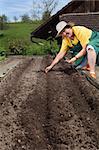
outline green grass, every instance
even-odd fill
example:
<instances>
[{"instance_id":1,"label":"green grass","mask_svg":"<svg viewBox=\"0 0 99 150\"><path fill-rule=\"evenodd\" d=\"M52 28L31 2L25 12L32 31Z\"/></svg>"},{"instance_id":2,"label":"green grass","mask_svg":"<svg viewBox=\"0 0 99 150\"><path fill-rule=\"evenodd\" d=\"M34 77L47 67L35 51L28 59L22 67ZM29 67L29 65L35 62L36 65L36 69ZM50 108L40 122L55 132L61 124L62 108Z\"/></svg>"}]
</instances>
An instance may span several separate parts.
<instances>
[{"instance_id":1,"label":"green grass","mask_svg":"<svg viewBox=\"0 0 99 150\"><path fill-rule=\"evenodd\" d=\"M33 55L31 54L37 55L41 55L45 54L49 51L50 47L50 46L49 42L42 40L40 40L40 41L42 41L44 45L42 46L40 46L31 42L30 39L30 33L38 27L42 22L40 21L35 21L32 23L9 23L8 26L9 26L8 29L1 31L0 32L4 33L2 34L4 35L0 37L0 51L7 51L5 52L9 53L9 45L13 45L13 46L17 47L18 50L20 44L21 46L21 47L25 49L25 53L23 54L29 55ZM36 41L39 41L39 40L39 39L36 39Z\"/></svg>"},{"instance_id":2,"label":"green grass","mask_svg":"<svg viewBox=\"0 0 99 150\"><path fill-rule=\"evenodd\" d=\"M0 61L2 61L6 59L6 57L4 56L0 56Z\"/></svg>"}]
</instances>

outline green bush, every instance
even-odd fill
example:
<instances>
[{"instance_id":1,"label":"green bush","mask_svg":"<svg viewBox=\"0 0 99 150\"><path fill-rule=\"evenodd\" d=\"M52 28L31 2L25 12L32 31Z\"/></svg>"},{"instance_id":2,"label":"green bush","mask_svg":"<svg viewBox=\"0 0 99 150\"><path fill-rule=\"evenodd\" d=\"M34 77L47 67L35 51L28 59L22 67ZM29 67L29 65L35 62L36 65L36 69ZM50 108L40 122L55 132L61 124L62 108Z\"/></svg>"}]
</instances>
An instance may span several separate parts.
<instances>
[{"instance_id":1,"label":"green bush","mask_svg":"<svg viewBox=\"0 0 99 150\"><path fill-rule=\"evenodd\" d=\"M0 56L6 56L6 51L3 46L0 46Z\"/></svg>"},{"instance_id":2,"label":"green bush","mask_svg":"<svg viewBox=\"0 0 99 150\"><path fill-rule=\"evenodd\" d=\"M29 45L27 44L29 43L23 40L15 39L14 40L9 42L9 52L10 54L19 55L25 55L26 54L26 50L27 50Z\"/></svg>"},{"instance_id":3,"label":"green bush","mask_svg":"<svg viewBox=\"0 0 99 150\"><path fill-rule=\"evenodd\" d=\"M0 38L4 36L4 33L2 32L0 32Z\"/></svg>"},{"instance_id":4,"label":"green bush","mask_svg":"<svg viewBox=\"0 0 99 150\"><path fill-rule=\"evenodd\" d=\"M0 56L0 61L6 60L4 59L7 57L3 56Z\"/></svg>"}]
</instances>

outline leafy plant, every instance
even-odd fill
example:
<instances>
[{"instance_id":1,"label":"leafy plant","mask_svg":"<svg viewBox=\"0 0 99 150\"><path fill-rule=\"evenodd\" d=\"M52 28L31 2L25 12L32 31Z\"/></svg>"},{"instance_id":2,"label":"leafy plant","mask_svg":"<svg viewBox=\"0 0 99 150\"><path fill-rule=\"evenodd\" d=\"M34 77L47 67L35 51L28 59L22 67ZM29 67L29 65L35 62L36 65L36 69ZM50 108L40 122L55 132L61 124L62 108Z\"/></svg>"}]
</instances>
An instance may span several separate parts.
<instances>
[{"instance_id":1,"label":"leafy plant","mask_svg":"<svg viewBox=\"0 0 99 150\"><path fill-rule=\"evenodd\" d=\"M10 41L9 44L9 49L11 54L20 55L25 55L26 54L27 46L28 48L28 43L24 42L26 41L15 39L17 40Z\"/></svg>"}]
</instances>

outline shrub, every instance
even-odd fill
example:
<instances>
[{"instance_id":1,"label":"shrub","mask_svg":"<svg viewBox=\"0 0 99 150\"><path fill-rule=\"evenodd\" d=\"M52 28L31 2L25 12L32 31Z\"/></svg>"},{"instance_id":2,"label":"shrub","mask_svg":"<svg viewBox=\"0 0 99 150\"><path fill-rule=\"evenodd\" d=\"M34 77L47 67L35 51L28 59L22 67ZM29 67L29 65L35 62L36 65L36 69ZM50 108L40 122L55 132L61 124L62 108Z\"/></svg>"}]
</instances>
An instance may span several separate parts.
<instances>
[{"instance_id":1,"label":"shrub","mask_svg":"<svg viewBox=\"0 0 99 150\"><path fill-rule=\"evenodd\" d=\"M0 46L0 56L6 56L6 50L4 49L5 48Z\"/></svg>"},{"instance_id":2,"label":"shrub","mask_svg":"<svg viewBox=\"0 0 99 150\"><path fill-rule=\"evenodd\" d=\"M2 32L0 32L0 37L3 37L4 35L4 33Z\"/></svg>"},{"instance_id":3,"label":"shrub","mask_svg":"<svg viewBox=\"0 0 99 150\"><path fill-rule=\"evenodd\" d=\"M9 48L10 52L9 50L10 54L19 55L25 55L26 53L26 51L28 47L28 43L27 42L23 40L17 40L19 39L11 41L9 43Z\"/></svg>"}]
</instances>

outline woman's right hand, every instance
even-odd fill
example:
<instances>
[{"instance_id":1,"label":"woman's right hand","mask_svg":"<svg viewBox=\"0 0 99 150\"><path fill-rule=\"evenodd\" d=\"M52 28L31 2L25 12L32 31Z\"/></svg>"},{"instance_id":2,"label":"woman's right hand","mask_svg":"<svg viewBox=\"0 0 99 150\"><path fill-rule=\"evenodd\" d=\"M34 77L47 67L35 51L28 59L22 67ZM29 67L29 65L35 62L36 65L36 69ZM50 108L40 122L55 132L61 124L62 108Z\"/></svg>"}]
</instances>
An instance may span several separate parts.
<instances>
[{"instance_id":1,"label":"woman's right hand","mask_svg":"<svg viewBox=\"0 0 99 150\"><path fill-rule=\"evenodd\" d=\"M60 51L57 55L53 61L50 66L46 67L45 72L46 73L48 73L60 60L65 56L66 52L64 51Z\"/></svg>"},{"instance_id":2,"label":"woman's right hand","mask_svg":"<svg viewBox=\"0 0 99 150\"><path fill-rule=\"evenodd\" d=\"M49 66L45 68L45 73L48 73L52 68L52 66Z\"/></svg>"}]
</instances>

